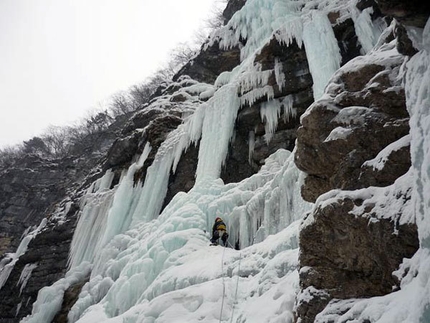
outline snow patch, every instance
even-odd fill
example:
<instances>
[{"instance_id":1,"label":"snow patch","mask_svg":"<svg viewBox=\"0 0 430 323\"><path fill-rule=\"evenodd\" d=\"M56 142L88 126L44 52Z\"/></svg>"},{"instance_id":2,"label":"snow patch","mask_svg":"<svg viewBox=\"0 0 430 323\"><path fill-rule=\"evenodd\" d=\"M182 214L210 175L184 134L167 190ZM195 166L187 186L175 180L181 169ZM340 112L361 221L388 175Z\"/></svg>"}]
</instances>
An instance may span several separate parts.
<instances>
[{"instance_id":1,"label":"snow patch","mask_svg":"<svg viewBox=\"0 0 430 323\"><path fill-rule=\"evenodd\" d=\"M406 147L410 145L411 137L410 135L407 135L390 144L386 147L373 159L367 161L363 163L362 167L372 167L372 168L377 170L381 170L384 168L385 164L388 160L389 157L392 152L400 150L402 148Z\"/></svg>"},{"instance_id":2,"label":"snow patch","mask_svg":"<svg viewBox=\"0 0 430 323\"><path fill-rule=\"evenodd\" d=\"M324 141L325 142L340 140L346 140L348 137L353 131L351 128L337 127L334 129L333 129Z\"/></svg>"}]
</instances>

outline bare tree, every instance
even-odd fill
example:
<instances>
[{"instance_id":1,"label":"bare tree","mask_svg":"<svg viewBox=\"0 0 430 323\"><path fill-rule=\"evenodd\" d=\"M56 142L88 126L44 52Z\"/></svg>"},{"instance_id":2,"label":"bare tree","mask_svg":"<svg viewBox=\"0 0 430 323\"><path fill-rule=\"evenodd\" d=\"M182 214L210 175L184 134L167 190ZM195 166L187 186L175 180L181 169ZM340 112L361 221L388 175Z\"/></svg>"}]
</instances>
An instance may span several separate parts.
<instances>
[{"instance_id":1,"label":"bare tree","mask_svg":"<svg viewBox=\"0 0 430 323\"><path fill-rule=\"evenodd\" d=\"M135 85L134 85L130 88L129 92L132 99L137 108L147 103L148 103L149 100L155 89L153 85L147 82L139 84Z\"/></svg>"},{"instance_id":2,"label":"bare tree","mask_svg":"<svg viewBox=\"0 0 430 323\"><path fill-rule=\"evenodd\" d=\"M171 60L174 65L176 65L178 70L189 61L197 54L198 48L194 47L188 43L182 42L177 44L175 48L171 50L170 54Z\"/></svg>"},{"instance_id":3,"label":"bare tree","mask_svg":"<svg viewBox=\"0 0 430 323\"><path fill-rule=\"evenodd\" d=\"M110 100L109 106L109 110L112 112L113 116L116 116L125 114L133 110L130 102L129 95L128 93L124 91L120 91L113 95Z\"/></svg>"},{"instance_id":4,"label":"bare tree","mask_svg":"<svg viewBox=\"0 0 430 323\"><path fill-rule=\"evenodd\" d=\"M49 150L46 144L42 138L36 136L31 139L23 142L23 152L26 154L36 154L40 156L45 156L49 154Z\"/></svg>"},{"instance_id":5,"label":"bare tree","mask_svg":"<svg viewBox=\"0 0 430 323\"><path fill-rule=\"evenodd\" d=\"M53 157L63 157L67 154L69 143L68 133L65 127L56 126L50 125L42 137L42 138L48 150Z\"/></svg>"},{"instance_id":6,"label":"bare tree","mask_svg":"<svg viewBox=\"0 0 430 323\"><path fill-rule=\"evenodd\" d=\"M113 119L108 113L107 110L103 110L105 111L96 112L89 116L86 120L86 124L87 132L91 134L98 132L101 132L107 128L111 123Z\"/></svg>"},{"instance_id":7,"label":"bare tree","mask_svg":"<svg viewBox=\"0 0 430 323\"><path fill-rule=\"evenodd\" d=\"M210 17L205 20L205 26L208 30L208 34L217 29L218 29L224 25L224 18L223 13L225 6L225 5L228 1L229 0L225 1L218 1L218 3L214 3L213 8L212 6Z\"/></svg>"},{"instance_id":8,"label":"bare tree","mask_svg":"<svg viewBox=\"0 0 430 323\"><path fill-rule=\"evenodd\" d=\"M22 156L23 154L23 146L21 145L17 145L13 146L7 146L3 148L0 149L0 167L10 167L14 164L15 160Z\"/></svg>"},{"instance_id":9,"label":"bare tree","mask_svg":"<svg viewBox=\"0 0 430 323\"><path fill-rule=\"evenodd\" d=\"M226 6L229 0L218 0L214 2L209 17L204 20L202 26L195 31L193 35L193 39L192 40L193 46L201 47L201 45L207 42L209 37L212 32L218 29L224 25L224 18L223 13Z\"/></svg>"},{"instance_id":10,"label":"bare tree","mask_svg":"<svg viewBox=\"0 0 430 323\"><path fill-rule=\"evenodd\" d=\"M126 91L121 91L114 94L107 103L100 104L101 111L92 112L84 119L72 126L63 127L51 126L47 129L43 135L31 139L13 147L8 147L0 150L0 165L10 164L12 160L21 157L29 153L34 153L48 157L62 157L71 152L79 152L93 145L94 136L106 130L113 122L116 117L127 114L143 107L148 103L152 95L161 87L169 85L172 81L173 76L187 63L196 55L202 44L206 41L209 33L222 25L222 10L218 9L214 7L211 18L207 19L204 27L199 29L200 31L195 38L194 42L188 43L178 43L175 48L171 50L169 60L150 77L143 82L132 86ZM227 2L227 0L218 0L218 2Z\"/></svg>"}]
</instances>

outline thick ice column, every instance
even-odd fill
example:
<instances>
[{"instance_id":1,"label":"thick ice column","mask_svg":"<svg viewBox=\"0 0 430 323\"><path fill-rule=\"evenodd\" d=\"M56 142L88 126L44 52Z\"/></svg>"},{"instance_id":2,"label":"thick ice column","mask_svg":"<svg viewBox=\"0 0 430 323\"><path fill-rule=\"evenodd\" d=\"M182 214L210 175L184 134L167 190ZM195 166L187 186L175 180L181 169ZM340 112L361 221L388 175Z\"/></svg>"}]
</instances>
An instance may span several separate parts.
<instances>
[{"instance_id":1,"label":"thick ice column","mask_svg":"<svg viewBox=\"0 0 430 323\"><path fill-rule=\"evenodd\" d=\"M407 65L407 74L405 87L406 93L407 107L411 116L410 120L411 132L411 156L415 182L412 197L414 201L421 246L430 249L430 149L429 151L430 143L430 19L423 33L423 50L414 55Z\"/></svg>"},{"instance_id":2,"label":"thick ice column","mask_svg":"<svg viewBox=\"0 0 430 323\"><path fill-rule=\"evenodd\" d=\"M132 219L131 215L136 205L136 197L142 189L140 185L135 186L134 179L134 175L143 165L151 150L151 146L147 143L138 161L130 166L126 173L121 180L116 192L115 193L112 205L108 213L106 228L105 232L101 241L101 246L102 246L112 239L115 235L123 232L129 228Z\"/></svg>"},{"instance_id":3,"label":"thick ice column","mask_svg":"<svg viewBox=\"0 0 430 323\"><path fill-rule=\"evenodd\" d=\"M303 32L303 40L310 70L314 84L313 87L314 99L317 100L322 96L324 89L333 73L340 67L341 57L339 48L333 30L326 14L321 11L312 11L303 18L304 27Z\"/></svg>"},{"instance_id":4,"label":"thick ice column","mask_svg":"<svg viewBox=\"0 0 430 323\"><path fill-rule=\"evenodd\" d=\"M85 261L93 262L95 257L107 242L111 240L113 236L128 229L131 221L131 214L137 203L137 196L142 189L140 185L134 186L134 175L136 171L142 167L151 149L149 142L145 147L143 152L137 162L132 164L123 174L119 184L116 188L110 189L114 174L108 170L105 175L91 186L81 202L81 209L82 209L72 242L69 259L69 266L72 268Z\"/></svg>"},{"instance_id":5,"label":"thick ice column","mask_svg":"<svg viewBox=\"0 0 430 323\"><path fill-rule=\"evenodd\" d=\"M205 111L198 159L198 163L196 175L196 184L206 179L212 180L219 178L220 172L228 151L228 146L233 133L233 129L240 103L237 93L237 86L233 85L225 85L216 92L212 100L208 104Z\"/></svg>"},{"instance_id":6,"label":"thick ice column","mask_svg":"<svg viewBox=\"0 0 430 323\"><path fill-rule=\"evenodd\" d=\"M139 194L139 198L138 203L132 214L132 226L142 221L150 221L156 218L159 214L166 194L169 177L175 155L173 147L160 147L158 155L152 164L148 169L143 188ZM164 152L159 152L161 148Z\"/></svg>"},{"instance_id":7,"label":"thick ice column","mask_svg":"<svg viewBox=\"0 0 430 323\"><path fill-rule=\"evenodd\" d=\"M363 55L370 52L376 44L383 30L387 27L385 22L381 18L375 22L372 21L371 15L373 12L373 8L367 8L360 12L355 4L352 4L350 9L352 18L354 22L355 31L362 48L361 51Z\"/></svg>"},{"instance_id":8,"label":"thick ice column","mask_svg":"<svg viewBox=\"0 0 430 323\"><path fill-rule=\"evenodd\" d=\"M102 192L88 193L84 198L83 207L79 216L79 220L77 225L71 245L69 257L69 266L72 268L78 265L83 261L93 261L96 250L100 247L100 243L104 233L105 233L107 221L107 214L112 204L115 191L113 190L103 190Z\"/></svg>"}]
</instances>

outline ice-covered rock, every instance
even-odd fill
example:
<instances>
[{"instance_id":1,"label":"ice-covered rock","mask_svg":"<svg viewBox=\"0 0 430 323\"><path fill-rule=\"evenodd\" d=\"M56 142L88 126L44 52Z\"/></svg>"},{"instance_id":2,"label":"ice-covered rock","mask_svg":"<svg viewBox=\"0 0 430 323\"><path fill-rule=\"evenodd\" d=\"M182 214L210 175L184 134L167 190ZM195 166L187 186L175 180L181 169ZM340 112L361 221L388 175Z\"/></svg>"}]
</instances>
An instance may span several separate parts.
<instances>
[{"instance_id":1,"label":"ice-covered rock","mask_svg":"<svg viewBox=\"0 0 430 323\"><path fill-rule=\"evenodd\" d=\"M333 76L322 99L314 103L301 118L301 126L298 131L296 165L308 174L302 189L303 196L310 201L315 201L318 196L332 189L356 189L371 186L383 186L392 184L398 177L407 172L410 166L407 141L390 149L386 147L408 135L409 129L404 90L401 84L401 67L405 58L397 52L394 43L390 43L367 55L358 57L345 65ZM385 162L376 167L369 167L373 158L385 158ZM377 157L384 148L385 157Z\"/></svg>"},{"instance_id":2,"label":"ice-covered rock","mask_svg":"<svg viewBox=\"0 0 430 323\"><path fill-rule=\"evenodd\" d=\"M24 322L61 322L67 315L69 322L126 322L130 323L179 322L290 322L302 320L326 322L359 316L362 321L379 322L381 311L390 310L407 294L415 300L404 320L399 314L389 322L420 322L416 317L424 316L428 298L428 224L425 216L426 184L426 110L428 98L428 40L419 29L406 28L406 34L418 56L410 60L395 48L398 23L383 19L374 1L333 1L232 0L224 13L225 25L213 33L198 55L177 74L173 81L159 88L148 103L130 117L107 156L62 204L43 230L32 238L27 252L20 255L5 283L8 301L3 319L15 323L28 313L34 301L33 312ZM208 247L212 223L218 215L227 223L230 248ZM369 301L349 298L388 294L394 285L401 290ZM313 206L302 199L300 189L304 183L303 197L317 203L302 224L302 218ZM50 247L49 257L41 253L50 242L60 243L60 248ZM64 264L72 232L69 268ZM300 120L304 123L295 148L296 133ZM415 252L419 240L421 247L412 260L401 260ZM50 277L50 282L39 280L43 273ZM403 79L406 74L406 105ZM297 169L293 159L308 176Z\"/></svg>"}]
</instances>

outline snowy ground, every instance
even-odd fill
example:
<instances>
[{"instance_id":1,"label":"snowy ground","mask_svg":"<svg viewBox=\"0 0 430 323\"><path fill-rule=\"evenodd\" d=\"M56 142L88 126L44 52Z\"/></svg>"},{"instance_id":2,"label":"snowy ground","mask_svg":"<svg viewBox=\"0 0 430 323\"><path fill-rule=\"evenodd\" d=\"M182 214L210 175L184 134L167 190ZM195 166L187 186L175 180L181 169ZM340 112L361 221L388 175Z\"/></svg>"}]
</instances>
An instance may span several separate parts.
<instances>
[{"instance_id":1,"label":"snowy ground","mask_svg":"<svg viewBox=\"0 0 430 323\"><path fill-rule=\"evenodd\" d=\"M117 314L122 310L110 308L126 301L124 297L130 298L133 287L128 284L130 278L121 280L121 286L113 287L115 296L108 293L104 301L91 308L78 322L174 322L217 322L221 321L266 322L286 322L291 321L298 279L296 267L298 250L285 244L285 237L296 240L297 224L290 229L271 238L269 243L253 246L241 251L220 247L209 247L205 235L189 240L186 246L172 253L167 261L171 267L163 271L140 297L138 303L110 320L109 316ZM145 280L141 278L134 282L138 284ZM296 248L296 241L292 241Z\"/></svg>"}]
</instances>

